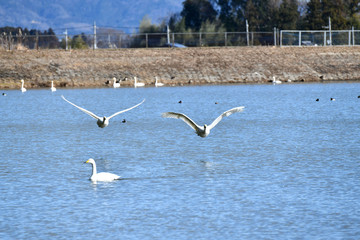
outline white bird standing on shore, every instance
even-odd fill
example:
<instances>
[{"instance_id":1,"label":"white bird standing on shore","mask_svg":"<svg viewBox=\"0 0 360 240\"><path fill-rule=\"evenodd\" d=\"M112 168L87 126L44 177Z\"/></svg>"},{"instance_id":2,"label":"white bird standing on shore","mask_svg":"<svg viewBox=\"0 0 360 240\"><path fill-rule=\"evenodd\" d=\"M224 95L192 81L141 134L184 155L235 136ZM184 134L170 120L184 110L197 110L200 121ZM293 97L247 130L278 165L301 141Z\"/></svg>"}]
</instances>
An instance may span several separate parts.
<instances>
[{"instance_id":1,"label":"white bird standing on shore","mask_svg":"<svg viewBox=\"0 0 360 240\"><path fill-rule=\"evenodd\" d=\"M21 79L21 84L22 82L21 89L20 88L21 92L26 92L27 91L25 87L24 86L24 81L25 80Z\"/></svg>"},{"instance_id":2,"label":"white bird standing on shore","mask_svg":"<svg viewBox=\"0 0 360 240\"><path fill-rule=\"evenodd\" d=\"M146 85L143 83L138 83L137 81L137 77L134 77L134 85L135 89L137 87L143 87Z\"/></svg>"},{"instance_id":3,"label":"white bird standing on shore","mask_svg":"<svg viewBox=\"0 0 360 240\"><path fill-rule=\"evenodd\" d=\"M113 88L120 88L120 82L121 81L117 82L115 76L113 79Z\"/></svg>"},{"instance_id":4,"label":"white bird standing on shore","mask_svg":"<svg viewBox=\"0 0 360 240\"><path fill-rule=\"evenodd\" d=\"M167 118L174 118L183 120L183 121L196 131L197 135L201 137L205 137L209 135L210 134L210 130L216 126L222 119L222 118L230 115L236 112L242 112L244 108L246 107L242 106L240 107L236 107L229 110L223 113L218 117L208 126L207 125L201 126L197 125L194 121L184 114L180 113L170 112L166 112L162 114L162 117Z\"/></svg>"},{"instance_id":5,"label":"white bird standing on shore","mask_svg":"<svg viewBox=\"0 0 360 240\"><path fill-rule=\"evenodd\" d=\"M51 81L51 88L50 88L52 92L56 91L56 89L53 84L53 81Z\"/></svg>"},{"instance_id":6,"label":"white bird standing on shore","mask_svg":"<svg viewBox=\"0 0 360 240\"><path fill-rule=\"evenodd\" d=\"M101 181L105 181L107 182L115 180L119 180L121 177L115 174L110 173L106 172L102 172L98 173L97 172L96 164L94 159L90 158L85 162L83 163L88 163L92 164L92 174L90 178L90 180L94 182Z\"/></svg>"},{"instance_id":7,"label":"white bird standing on shore","mask_svg":"<svg viewBox=\"0 0 360 240\"><path fill-rule=\"evenodd\" d=\"M130 110L142 104L145 100L145 98L143 101L136 105L127 109L120 111L115 113L109 117L103 116L105 117L100 117L89 111L85 109L80 107L69 101L62 95L61 97L67 102L76 107L87 114L96 119L97 119L97 125L101 128L103 128L109 125L109 120L114 117L120 114Z\"/></svg>"},{"instance_id":8,"label":"white bird standing on shore","mask_svg":"<svg viewBox=\"0 0 360 240\"><path fill-rule=\"evenodd\" d=\"M164 86L164 84L159 82L158 83L158 79L159 78L155 77L155 86L158 87Z\"/></svg>"}]
</instances>

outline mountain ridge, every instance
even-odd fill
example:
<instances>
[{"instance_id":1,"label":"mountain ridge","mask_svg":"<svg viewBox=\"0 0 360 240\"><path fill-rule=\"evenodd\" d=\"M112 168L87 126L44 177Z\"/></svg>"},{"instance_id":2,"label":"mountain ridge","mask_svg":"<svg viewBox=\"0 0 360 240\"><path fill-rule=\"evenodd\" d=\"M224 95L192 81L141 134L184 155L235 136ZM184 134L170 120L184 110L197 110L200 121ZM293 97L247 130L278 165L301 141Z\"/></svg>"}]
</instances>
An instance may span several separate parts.
<instances>
[{"instance_id":1,"label":"mountain ridge","mask_svg":"<svg viewBox=\"0 0 360 240\"><path fill-rule=\"evenodd\" d=\"M163 19L168 17L173 13L182 11L182 1L174 0L155 0L151 1L141 0L128 1L124 0L117 1L113 0L87 0L83 1L77 0L49 1L41 0L37 1L33 0L15 0L8 1L0 0L0 21L3 28L5 26L44 30L51 28L57 33L61 33L67 28L76 33L83 32L91 32L93 23L96 22L97 26L111 27L116 28L133 29L137 28L145 15L149 16L153 23L159 23Z\"/></svg>"}]
</instances>

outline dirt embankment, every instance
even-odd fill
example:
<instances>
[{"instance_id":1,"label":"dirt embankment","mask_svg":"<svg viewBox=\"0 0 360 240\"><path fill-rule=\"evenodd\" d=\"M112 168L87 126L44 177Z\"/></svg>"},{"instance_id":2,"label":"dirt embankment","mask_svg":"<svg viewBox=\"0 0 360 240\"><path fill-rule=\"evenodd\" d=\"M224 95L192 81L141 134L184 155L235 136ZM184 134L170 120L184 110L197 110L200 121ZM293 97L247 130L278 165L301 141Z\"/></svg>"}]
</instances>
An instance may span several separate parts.
<instances>
[{"instance_id":1,"label":"dirt embankment","mask_svg":"<svg viewBox=\"0 0 360 240\"><path fill-rule=\"evenodd\" d=\"M280 81L303 82L345 80L360 80L360 47L244 47L200 48L172 49L129 49L107 50L75 50L71 51L55 50L36 50L10 51L0 50L0 89L14 89L20 87L20 80L25 79L25 88L34 88L49 87L53 80L56 87L100 87L113 86L108 82L114 77L121 81L121 86L133 86L133 76L138 77L138 82L154 85L156 75L162 83L170 85L246 83L263 83L271 81L274 75Z\"/></svg>"}]
</instances>

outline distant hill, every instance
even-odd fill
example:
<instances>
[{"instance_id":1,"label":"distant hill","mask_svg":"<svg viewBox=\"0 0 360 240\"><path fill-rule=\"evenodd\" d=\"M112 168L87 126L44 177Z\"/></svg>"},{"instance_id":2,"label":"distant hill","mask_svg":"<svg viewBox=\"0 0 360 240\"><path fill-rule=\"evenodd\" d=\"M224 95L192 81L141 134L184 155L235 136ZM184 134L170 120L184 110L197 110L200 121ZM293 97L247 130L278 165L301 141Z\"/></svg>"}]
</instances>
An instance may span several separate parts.
<instances>
[{"instance_id":1,"label":"distant hill","mask_svg":"<svg viewBox=\"0 0 360 240\"><path fill-rule=\"evenodd\" d=\"M58 0L51 1L45 0L0 0L0 27L8 26L44 30L51 27L57 33L62 33L66 27L69 32L75 33L92 31L91 25L96 21L97 26L118 28L125 31L133 31L132 27L138 27L143 17L148 14L153 23L159 23L164 17L168 17L172 13L180 12L182 9L182 0L135 0L131 1L127 0Z\"/></svg>"}]
</instances>

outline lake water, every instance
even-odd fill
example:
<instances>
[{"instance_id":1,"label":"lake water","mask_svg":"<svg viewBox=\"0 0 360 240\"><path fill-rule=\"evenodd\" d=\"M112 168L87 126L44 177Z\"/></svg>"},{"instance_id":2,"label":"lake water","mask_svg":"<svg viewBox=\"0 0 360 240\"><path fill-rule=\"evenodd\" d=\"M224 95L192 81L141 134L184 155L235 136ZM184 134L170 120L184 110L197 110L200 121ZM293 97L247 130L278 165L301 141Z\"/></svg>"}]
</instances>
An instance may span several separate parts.
<instances>
[{"instance_id":1,"label":"lake water","mask_svg":"<svg viewBox=\"0 0 360 240\"><path fill-rule=\"evenodd\" d=\"M60 89L52 94L49 90L5 91L8 95L0 97L1 128L0 133L0 239L360 239L360 103L360 83L333 83L326 84L252 85L101 89ZM210 123L223 112L237 106L246 106L245 111L225 118L213 129L207 138L200 138L182 120L161 118L161 112L171 111L184 113L200 124ZM145 104L111 119L108 127L101 129L92 118L61 99L61 94L73 102L101 116L107 116L136 104L145 98ZM91 165L84 163L89 157L96 160L98 170L121 175L124 180L95 184L90 181ZM337 101L329 101L332 96Z\"/></svg>"}]
</instances>

